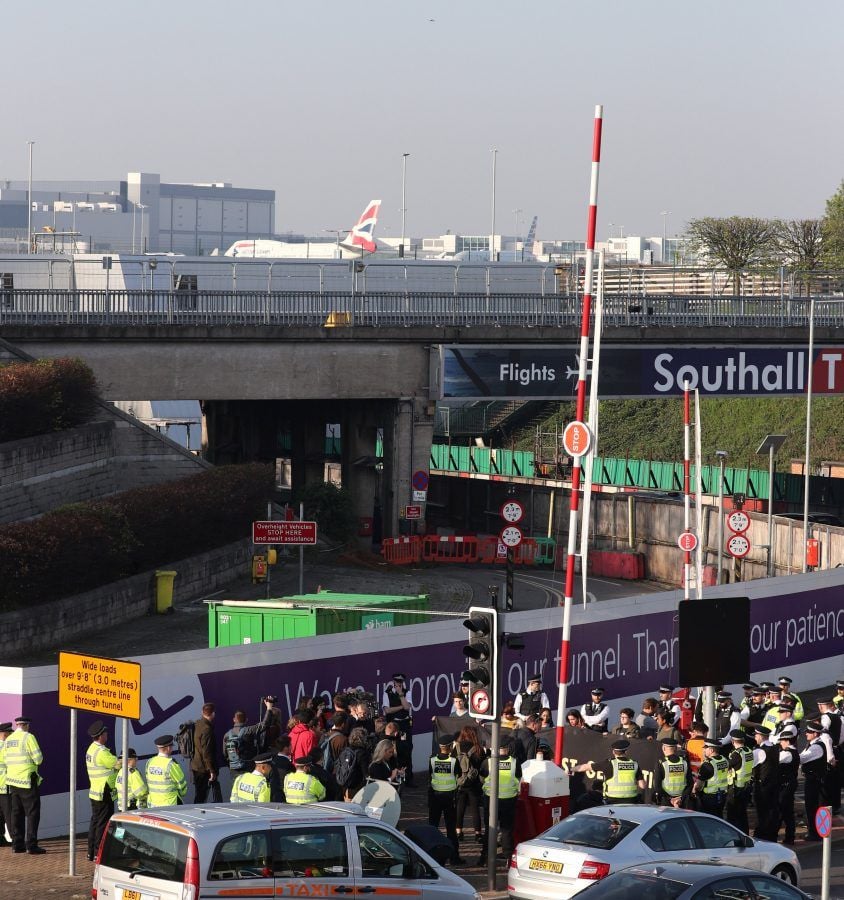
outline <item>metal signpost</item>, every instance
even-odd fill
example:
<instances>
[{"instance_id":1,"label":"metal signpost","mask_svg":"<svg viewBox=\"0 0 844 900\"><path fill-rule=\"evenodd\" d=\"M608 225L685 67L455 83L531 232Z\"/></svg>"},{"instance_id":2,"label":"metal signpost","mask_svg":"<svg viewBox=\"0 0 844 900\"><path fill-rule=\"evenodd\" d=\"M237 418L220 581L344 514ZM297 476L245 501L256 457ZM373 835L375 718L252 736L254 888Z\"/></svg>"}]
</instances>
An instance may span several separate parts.
<instances>
[{"instance_id":1,"label":"metal signpost","mask_svg":"<svg viewBox=\"0 0 844 900\"><path fill-rule=\"evenodd\" d=\"M514 607L514 548L522 542L523 534L517 523L521 522L524 515L524 508L520 502L513 500L508 500L503 503L500 510L500 515L506 524L499 536L499 540L506 548L505 597L505 611L511 611Z\"/></svg>"},{"instance_id":2,"label":"metal signpost","mask_svg":"<svg viewBox=\"0 0 844 900\"><path fill-rule=\"evenodd\" d=\"M59 655L58 676L58 705L70 708L69 861L69 876L75 876L77 731L77 713L79 709L87 712L122 718L122 806L127 808L128 766L128 721L140 719L141 695L141 667L140 663L61 651Z\"/></svg>"},{"instance_id":3,"label":"metal signpost","mask_svg":"<svg viewBox=\"0 0 844 900\"><path fill-rule=\"evenodd\" d=\"M750 541L746 533L750 526L751 522L748 514L743 511L744 495L740 494L733 494L734 509L727 518L727 525L731 533L727 541L726 549L728 553L734 560L734 581L742 581L742 559L749 554L751 547Z\"/></svg>"},{"instance_id":4,"label":"metal signpost","mask_svg":"<svg viewBox=\"0 0 844 900\"><path fill-rule=\"evenodd\" d=\"M829 900L831 859L832 809L828 806L822 806L817 809L815 816L815 826L818 836L822 838L822 877L821 900Z\"/></svg>"},{"instance_id":5,"label":"metal signpost","mask_svg":"<svg viewBox=\"0 0 844 900\"><path fill-rule=\"evenodd\" d=\"M317 544L317 523L313 521L302 521L304 511L303 504L300 504L300 520L286 520L254 521L252 531L252 543L258 545L266 545L279 544L287 546L299 546L299 594L304 593L304 546Z\"/></svg>"}]
</instances>

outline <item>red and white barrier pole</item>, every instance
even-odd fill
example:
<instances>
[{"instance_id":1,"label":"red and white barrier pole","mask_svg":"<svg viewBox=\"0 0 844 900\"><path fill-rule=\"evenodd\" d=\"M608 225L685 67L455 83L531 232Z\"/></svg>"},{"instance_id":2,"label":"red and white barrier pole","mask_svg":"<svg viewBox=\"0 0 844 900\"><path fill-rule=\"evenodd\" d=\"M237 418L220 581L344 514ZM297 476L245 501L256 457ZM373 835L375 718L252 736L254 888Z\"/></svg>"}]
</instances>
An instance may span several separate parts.
<instances>
[{"instance_id":1,"label":"red and white barrier pole","mask_svg":"<svg viewBox=\"0 0 844 900\"><path fill-rule=\"evenodd\" d=\"M585 266L576 408L575 421L583 422L585 414L590 322L591 314L594 257L603 109L599 104L595 109L589 206L588 215ZM581 457L575 455L573 462L570 498L570 509L562 639L560 652L557 718L554 760L557 765L561 764L563 753L567 685L569 678L571 619L575 574L579 496L581 473Z\"/></svg>"},{"instance_id":2,"label":"red and white barrier pole","mask_svg":"<svg viewBox=\"0 0 844 900\"><path fill-rule=\"evenodd\" d=\"M684 532L690 532L690 498L691 494L690 483L690 394L689 381L685 379L684 384L683 406L684 416L684 461L683 465L684 477ZM689 600L690 594L691 551L687 549L684 553L684 600Z\"/></svg>"}]
</instances>

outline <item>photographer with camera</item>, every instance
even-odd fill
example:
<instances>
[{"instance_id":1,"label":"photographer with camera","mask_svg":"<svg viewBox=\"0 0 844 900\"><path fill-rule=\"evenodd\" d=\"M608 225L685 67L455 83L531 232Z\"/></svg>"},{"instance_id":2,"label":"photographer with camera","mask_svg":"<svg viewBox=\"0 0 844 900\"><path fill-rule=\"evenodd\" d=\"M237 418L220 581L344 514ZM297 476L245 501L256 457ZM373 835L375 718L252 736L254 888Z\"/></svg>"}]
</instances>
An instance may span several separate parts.
<instances>
[{"instance_id":1,"label":"photographer with camera","mask_svg":"<svg viewBox=\"0 0 844 900\"><path fill-rule=\"evenodd\" d=\"M282 713L277 705L278 701L278 696L274 695L267 695L261 698L261 703L266 710L263 714L263 720L265 724L265 728L260 739L260 749L262 752L273 747L275 742L283 731Z\"/></svg>"},{"instance_id":2,"label":"photographer with camera","mask_svg":"<svg viewBox=\"0 0 844 900\"><path fill-rule=\"evenodd\" d=\"M399 728L399 737L397 743L398 764L406 769L405 782L409 787L413 787L412 760L413 743L412 738L412 715L413 711L412 700L406 685L406 676L402 673L395 673L392 677L392 682L384 690L382 700L383 711L387 722L394 722Z\"/></svg>"}]
</instances>

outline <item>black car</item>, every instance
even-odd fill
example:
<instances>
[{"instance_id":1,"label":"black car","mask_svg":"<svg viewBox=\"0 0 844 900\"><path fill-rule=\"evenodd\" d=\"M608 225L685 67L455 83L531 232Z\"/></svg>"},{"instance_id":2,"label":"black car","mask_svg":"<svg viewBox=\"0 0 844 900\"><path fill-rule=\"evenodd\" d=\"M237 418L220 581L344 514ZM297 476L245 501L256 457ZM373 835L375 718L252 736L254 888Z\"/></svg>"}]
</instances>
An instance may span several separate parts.
<instances>
[{"instance_id":1,"label":"black car","mask_svg":"<svg viewBox=\"0 0 844 900\"><path fill-rule=\"evenodd\" d=\"M711 863L686 863L679 862L626 868L611 874L578 894L584 900L629 900L636 897L642 900L810 900L809 896L789 883L774 876L748 869Z\"/></svg>"}]
</instances>

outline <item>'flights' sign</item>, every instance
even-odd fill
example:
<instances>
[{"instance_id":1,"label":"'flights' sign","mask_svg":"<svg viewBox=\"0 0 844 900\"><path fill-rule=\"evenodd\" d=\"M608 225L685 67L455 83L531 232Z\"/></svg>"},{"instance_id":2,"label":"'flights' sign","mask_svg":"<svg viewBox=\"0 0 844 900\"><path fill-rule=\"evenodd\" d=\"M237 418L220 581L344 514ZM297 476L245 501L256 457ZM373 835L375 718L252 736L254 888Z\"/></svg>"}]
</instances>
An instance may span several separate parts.
<instances>
[{"instance_id":1,"label":"'flights' sign","mask_svg":"<svg viewBox=\"0 0 844 900\"><path fill-rule=\"evenodd\" d=\"M601 365L598 388L600 397L608 398L673 396L682 393L686 380L703 395L732 396L781 396L806 394L808 350L777 347L628 346L603 345L601 349ZM502 347L474 345L447 345L442 347L442 394L443 398L490 399L572 399L576 393L579 365L576 347L542 345ZM844 394L844 350L843 346L815 348L812 370L812 385L814 394Z\"/></svg>"}]
</instances>

